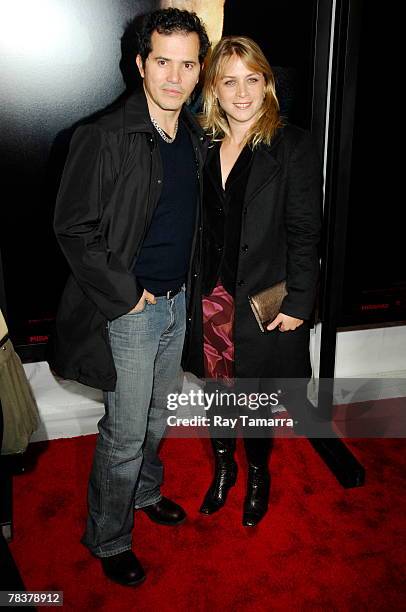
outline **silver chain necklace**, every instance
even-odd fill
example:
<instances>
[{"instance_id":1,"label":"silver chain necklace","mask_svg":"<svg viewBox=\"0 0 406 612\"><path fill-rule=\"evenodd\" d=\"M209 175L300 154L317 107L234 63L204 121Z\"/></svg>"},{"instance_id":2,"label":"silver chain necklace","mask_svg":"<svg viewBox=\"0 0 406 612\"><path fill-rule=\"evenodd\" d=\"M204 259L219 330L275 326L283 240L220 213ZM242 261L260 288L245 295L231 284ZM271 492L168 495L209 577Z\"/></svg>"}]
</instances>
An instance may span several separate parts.
<instances>
[{"instance_id":1,"label":"silver chain necklace","mask_svg":"<svg viewBox=\"0 0 406 612\"><path fill-rule=\"evenodd\" d=\"M176 137L178 129L178 118L176 121L174 132L174 134L172 138L169 137L159 125L155 119L151 116L151 121L155 128L158 132L162 139L166 142L170 144L173 143Z\"/></svg>"}]
</instances>

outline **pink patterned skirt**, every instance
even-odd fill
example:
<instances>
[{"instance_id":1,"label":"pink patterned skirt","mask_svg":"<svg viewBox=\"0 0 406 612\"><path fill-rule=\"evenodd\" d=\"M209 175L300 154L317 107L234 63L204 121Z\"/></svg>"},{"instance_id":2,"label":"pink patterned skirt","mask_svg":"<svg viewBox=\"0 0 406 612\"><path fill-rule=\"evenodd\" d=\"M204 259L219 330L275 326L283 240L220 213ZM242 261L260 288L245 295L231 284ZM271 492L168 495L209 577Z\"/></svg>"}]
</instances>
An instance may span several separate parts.
<instances>
[{"instance_id":1,"label":"pink patterned skirt","mask_svg":"<svg viewBox=\"0 0 406 612\"><path fill-rule=\"evenodd\" d=\"M234 299L225 289L219 281L210 295L203 298L203 324L204 346L204 356L205 378L223 379L226 381L232 381L234 374L234 349L233 336L234 314Z\"/></svg>"}]
</instances>

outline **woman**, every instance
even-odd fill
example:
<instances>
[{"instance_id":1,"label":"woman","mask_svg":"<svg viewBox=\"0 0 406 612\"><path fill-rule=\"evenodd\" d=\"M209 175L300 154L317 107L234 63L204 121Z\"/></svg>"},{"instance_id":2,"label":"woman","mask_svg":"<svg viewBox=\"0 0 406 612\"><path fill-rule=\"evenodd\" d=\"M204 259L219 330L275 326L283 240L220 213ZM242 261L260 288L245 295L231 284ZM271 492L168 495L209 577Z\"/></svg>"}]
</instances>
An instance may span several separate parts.
<instances>
[{"instance_id":1,"label":"woman","mask_svg":"<svg viewBox=\"0 0 406 612\"><path fill-rule=\"evenodd\" d=\"M202 310L196 313L191 333L193 350L187 367L199 375L211 379L256 379L262 381L277 378L294 378L302 381L299 395L304 399L305 387L311 373L309 354L309 321L313 310L318 272L317 244L319 239L321 178L318 161L309 136L304 130L282 123L272 71L259 46L247 37L224 37L214 48L207 70L203 93L204 101L203 124L211 140L204 176L204 213L202 293ZM267 512L270 483L268 465L272 439L261 433L262 438L243 437L248 463L248 482L243 515L243 525L255 526ZM230 487L236 482L237 468L234 458L235 438L214 437L215 475L199 511L209 515L224 506ZM287 294L275 319L268 325L266 334L261 331L251 309L248 297L286 278Z\"/></svg>"}]
</instances>

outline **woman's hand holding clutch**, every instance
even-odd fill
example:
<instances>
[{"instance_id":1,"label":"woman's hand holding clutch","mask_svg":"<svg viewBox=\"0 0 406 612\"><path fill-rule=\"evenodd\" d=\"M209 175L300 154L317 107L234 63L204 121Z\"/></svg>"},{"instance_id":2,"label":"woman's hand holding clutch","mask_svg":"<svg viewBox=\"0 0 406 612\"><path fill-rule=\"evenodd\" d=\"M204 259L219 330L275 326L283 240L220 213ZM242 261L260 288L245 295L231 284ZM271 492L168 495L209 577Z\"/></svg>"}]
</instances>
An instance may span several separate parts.
<instances>
[{"instance_id":1,"label":"woman's hand holding clutch","mask_svg":"<svg viewBox=\"0 0 406 612\"><path fill-rule=\"evenodd\" d=\"M271 331L277 327L279 327L279 331L284 332L288 331L292 331L299 327L299 326L303 324L303 320L281 313L279 313L275 319L271 323L267 325L267 330Z\"/></svg>"}]
</instances>

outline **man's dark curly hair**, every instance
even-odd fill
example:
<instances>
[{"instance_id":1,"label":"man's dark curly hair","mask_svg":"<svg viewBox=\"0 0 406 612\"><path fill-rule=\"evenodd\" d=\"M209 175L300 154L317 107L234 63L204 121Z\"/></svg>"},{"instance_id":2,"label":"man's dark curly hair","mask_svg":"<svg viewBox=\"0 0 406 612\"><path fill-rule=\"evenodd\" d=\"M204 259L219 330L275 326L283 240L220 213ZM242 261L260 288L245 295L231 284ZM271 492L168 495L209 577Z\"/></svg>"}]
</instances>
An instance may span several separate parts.
<instances>
[{"instance_id":1,"label":"man's dark curly hair","mask_svg":"<svg viewBox=\"0 0 406 612\"><path fill-rule=\"evenodd\" d=\"M199 18L195 13L174 8L169 8L155 11L144 16L138 31L138 51L144 65L148 56L152 49L151 38L154 31L163 34L169 35L175 32L180 32L189 33L196 32L199 38L199 62L202 64L210 47L210 43L205 29Z\"/></svg>"}]
</instances>

